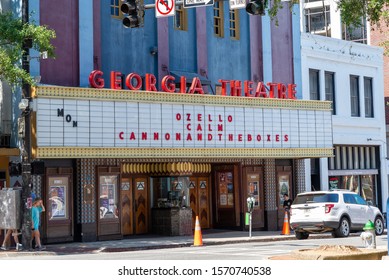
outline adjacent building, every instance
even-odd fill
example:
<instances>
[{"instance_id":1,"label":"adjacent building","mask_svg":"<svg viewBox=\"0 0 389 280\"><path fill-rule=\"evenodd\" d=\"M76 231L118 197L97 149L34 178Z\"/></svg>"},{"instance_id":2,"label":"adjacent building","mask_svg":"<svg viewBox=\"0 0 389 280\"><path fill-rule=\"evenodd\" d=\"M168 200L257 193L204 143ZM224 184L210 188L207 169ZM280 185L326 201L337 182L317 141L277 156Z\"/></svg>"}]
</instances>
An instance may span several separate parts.
<instances>
[{"instance_id":1,"label":"adjacent building","mask_svg":"<svg viewBox=\"0 0 389 280\"><path fill-rule=\"evenodd\" d=\"M370 45L370 25L365 19L361 19L361 26L355 27L345 26L341 20L341 15L336 6L336 1L311 1L303 1L300 7L302 16L301 21L301 56L303 85L303 99L312 100L328 100L332 102L332 115L334 157L308 160L306 164L307 180L311 181L312 190L339 188L353 190L380 207L385 212L386 200L388 196L387 161L384 96L384 62L383 49L379 47Z\"/></svg>"}]
</instances>

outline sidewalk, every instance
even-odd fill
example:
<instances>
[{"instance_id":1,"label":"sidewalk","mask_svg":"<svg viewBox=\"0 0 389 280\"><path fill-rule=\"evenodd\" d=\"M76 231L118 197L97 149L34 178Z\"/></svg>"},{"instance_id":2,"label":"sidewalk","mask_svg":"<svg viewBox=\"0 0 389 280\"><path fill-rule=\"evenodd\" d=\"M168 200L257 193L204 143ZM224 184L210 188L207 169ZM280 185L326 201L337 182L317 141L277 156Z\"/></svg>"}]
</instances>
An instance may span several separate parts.
<instances>
[{"instance_id":1,"label":"sidewalk","mask_svg":"<svg viewBox=\"0 0 389 280\"><path fill-rule=\"evenodd\" d=\"M134 251L152 249L188 247L193 245L194 236L170 236L148 235L134 236L128 239L92 242L78 242L54 244L46 245L46 251L17 251L13 248L8 251L0 251L0 258L24 255L24 256L45 255L62 255L109 252L115 252ZM248 231L231 231L211 229L202 231L202 238L204 246L238 243L279 241L284 240L295 240L294 234L288 235L281 235L281 231L253 231L250 239ZM320 234L310 235L309 239L332 238L330 233ZM361 233L356 233L349 236L359 236Z\"/></svg>"}]
</instances>

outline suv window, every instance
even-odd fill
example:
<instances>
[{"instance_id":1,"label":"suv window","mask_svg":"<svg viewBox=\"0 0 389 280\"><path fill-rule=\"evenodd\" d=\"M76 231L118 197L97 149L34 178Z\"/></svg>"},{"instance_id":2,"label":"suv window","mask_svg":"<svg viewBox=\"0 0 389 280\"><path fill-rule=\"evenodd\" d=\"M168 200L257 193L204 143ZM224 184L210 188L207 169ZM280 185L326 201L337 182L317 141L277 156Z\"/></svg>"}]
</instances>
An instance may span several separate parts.
<instances>
[{"instance_id":1,"label":"suv window","mask_svg":"<svg viewBox=\"0 0 389 280\"><path fill-rule=\"evenodd\" d=\"M367 202L360 196L356 194L343 194L344 202L350 204L367 205Z\"/></svg>"},{"instance_id":2,"label":"suv window","mask_svg":"<svg viewBox=\"0 0 389 280\"><path fill-rule=\"evenodd\" d=\"M356 204L356 201L353 195L351 194L343 194L344 202L348 204Z\"/></svg>"},{"instance_id":3,"label":"suv window","mask_svg":"<svg viewBox=\"0 0 389 280\"><path fill-rule=\"evenodd\" d=\"M328 194L324 193L319 193L321 194L310 194L298 195L294 201L293 204L298 204L317 203L325 203L329 202L333 203L337 203L339 199L338 194L332 193Z\"/></svg>"},{"instance_id":4,"label":"suv window","mask_svg":"<svg viewBox=\"0 0 389 280\"><path fill-rule=\"evenodd\" d=\"M362 205L367 205L367 202L360 196L356 194L354 196L357 204Z\"/></svg>"}]
</instances>

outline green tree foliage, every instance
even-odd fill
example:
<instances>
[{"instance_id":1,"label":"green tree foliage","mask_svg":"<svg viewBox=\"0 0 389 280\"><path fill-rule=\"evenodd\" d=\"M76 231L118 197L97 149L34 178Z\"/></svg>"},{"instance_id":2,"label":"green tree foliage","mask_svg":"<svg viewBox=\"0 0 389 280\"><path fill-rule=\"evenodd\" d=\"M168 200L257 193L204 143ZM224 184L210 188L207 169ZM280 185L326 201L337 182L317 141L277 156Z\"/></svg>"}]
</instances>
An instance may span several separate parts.
<instances>
[{"instance_id":1,"label":"green tree foliage","mask_svg":"<svg viewBox=\"0 0 389 280\"><path fill-rule=\"evenodd\" d=\"M333 0L337 3L342 16L342 22L348 26L361 26L361 20L365 15L367 19L370 22L372 27L379 28L384 24L389 27L389 0ZM264 0L266 2L268 13L271 18L276 19L279 9L288 4L291 8L294 4L298 4L302 1L296 0L291 0L287 1L279 0Z\"/></svg>"},{"instance_id":2,"label":"green tree foliage","mask_svg":"<svg viewBox=\"0 0 389 280\"><path fill-rule=\"evenodd\" d=\"M365 17L370 23L371 29L383 32L383 38L384 38L380 44L385 50L385 55L389 56L389 41L385 39L388 35L388 28L384 29L383 27L389 27L389 0L332 0L336 2L340 11L342 19L342 23L350 27L360 27L363 23L362 19ZM268 14L277 23L277 12L285 5L289 5L290 9L295 4L302 3L298 0L291 0L287 1L279 0L265 0L266 2Z\"/></svg>"},{"instance_id":3,"label":"green tree foliage","mask_svg":"<svg viewBox=\"0 0 389 280\"><path fill-rule=\"evenodd\" d=\"M299 4L300 1L298 0L291 0L287 1L277 0L264 0L267 1L266 3L269 16L274 20L278 26L277 14L280 9L284 7L284 5L288 5L290 9L291 9L294 4Z\"/></svg>"},{"instance_id":4,"label":"green tree foliage","mask_svg":"<svg viewBox=\"0 0 389 280\"><path fill-rule=\"evenodd\" d=\"M6 80L12 85L17 85L22 83L23 81L31 85L35 84L32 78L26 71L22 69L22 58L26 59L23 49L23 43L30 39L32 42L32 48L40 52L47 51L48 57L54 57L54 47L51 42L56 36L54 31L44 26L38 26L32 23L23 23L20 18L16 18L10 13L6 13L0 12L0 78Z\"/></svg>"},{"instance_id":5,"label":"green tree foliage","mask_svg":"<svg viewBox=\"0 0 389 280\"><path fill-rule=\"evenodd\" d=\"M370 23L372 29L378 30L383 33L383 39L380 44L384 49L385 56L389 56L389 41L385 39L388 35L383 32L387 32L383 27L389 27L389 0L338 0L338 7L340 10L342 18L342 22L348 26L360 26L362 23L361 19L365 16Z\"/></svg>"},{"instance_id":6,"label":"green tree foliage","mask_svg":"<svg viewBox=\"0 0 389 280\"><path fill-rule=\"evenodd\" d=\"M370 21L372 27L380 28L383 24L388 26L389 22L389 12L388 8L389 0L338 0L338 6L341 12L342 18L343 23L350 26L351 25L357 26L361 24L361 18L365 15L368 21Z\"/></svg>"}]
</instances>

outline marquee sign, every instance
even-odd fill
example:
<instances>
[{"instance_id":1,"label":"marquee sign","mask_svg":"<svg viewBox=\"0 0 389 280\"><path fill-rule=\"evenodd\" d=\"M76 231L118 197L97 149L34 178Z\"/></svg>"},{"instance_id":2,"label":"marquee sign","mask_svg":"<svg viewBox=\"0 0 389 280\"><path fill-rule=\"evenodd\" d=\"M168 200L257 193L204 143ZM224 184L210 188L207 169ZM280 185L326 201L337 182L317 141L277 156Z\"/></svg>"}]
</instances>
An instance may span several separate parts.
<instances>
[{"instance_id":1,"label":"marquee sign","mask_svg":"<svg viewBox=\"0 0 389 280\"><path fill-rule=\"evenodd\" d=\"M160 85L157 84L157 79L153 74L147 73L145 74L144 79L137 73L130 73L123 78L125 76L121 72L111 71L110 76L110 89L119 90L126 88L130 90L138 90L145 89L145 91L158 91L158 85L161 91L171 93L205 94L203 87L199 78L198 77L194 77L191 82L191 86L187 90L187 81L185 76L180 77L180 81L175 80L174 76L167 75L160 80ZM250 98L255 97L261 98L296 99L296 84L287 84L271 82L265 84L264 82L255 83L249 80L242 81L236 80L231 80L219 79L218 81L221 85L221 96L231 96L246 97ZM106 83L103 77L103 72L99 70L93 70L89 76L89 83L92 88L104 89ZM179 88L176 88L177 81L180 85Z\"/></svg>"},{"instance_id":2,"label":"marquee sign","mask_svg":"<svg viewBox=\"0 0 389 280\"><path fill-rule=\"evenodd\" d=\"M331 110L318 110L277 108L246 107L219 105L178 104L109 100L92 100L52 98L36 98L37 130L37 147L94 147L117 148L217 148L332 148L332 141Z\"/></svg>"}]
</instances>

